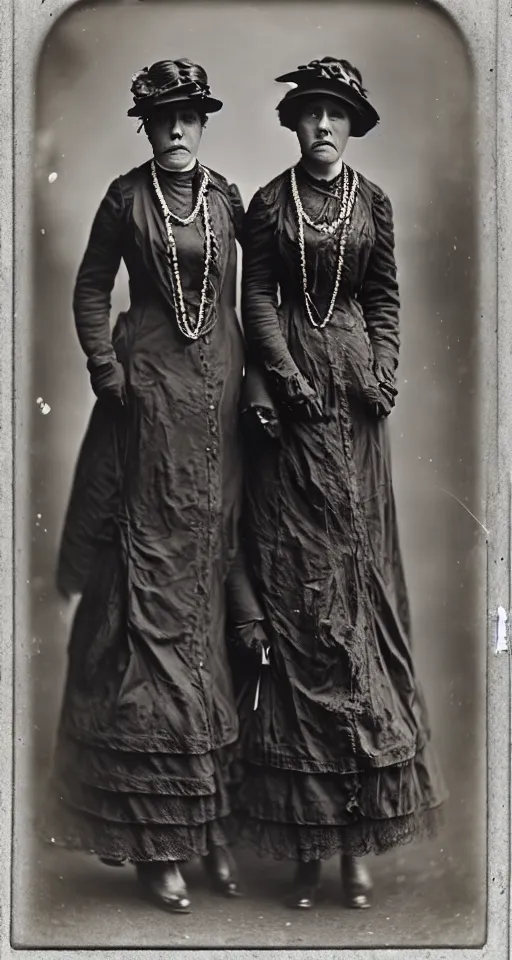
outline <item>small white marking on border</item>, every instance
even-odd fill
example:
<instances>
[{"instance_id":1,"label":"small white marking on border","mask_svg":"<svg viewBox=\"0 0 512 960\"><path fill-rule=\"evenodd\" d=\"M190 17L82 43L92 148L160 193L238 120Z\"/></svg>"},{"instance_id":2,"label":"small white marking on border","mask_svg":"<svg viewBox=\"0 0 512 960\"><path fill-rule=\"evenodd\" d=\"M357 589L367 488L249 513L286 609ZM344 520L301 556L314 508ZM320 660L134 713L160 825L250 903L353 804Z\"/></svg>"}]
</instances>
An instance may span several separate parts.
<instances>
[{"instance_id":1,"label":"small white marking on border","mask_svg":"<svg viewBox=\"0 0 512 960\"><path fill-rule=\"evenodd\" d=\"M506 610L501 605L497 611L496 633L495 642L495 653L506 652L508 651L508 643L507 632L508 618Z\"/></svg>"}]
</instances>

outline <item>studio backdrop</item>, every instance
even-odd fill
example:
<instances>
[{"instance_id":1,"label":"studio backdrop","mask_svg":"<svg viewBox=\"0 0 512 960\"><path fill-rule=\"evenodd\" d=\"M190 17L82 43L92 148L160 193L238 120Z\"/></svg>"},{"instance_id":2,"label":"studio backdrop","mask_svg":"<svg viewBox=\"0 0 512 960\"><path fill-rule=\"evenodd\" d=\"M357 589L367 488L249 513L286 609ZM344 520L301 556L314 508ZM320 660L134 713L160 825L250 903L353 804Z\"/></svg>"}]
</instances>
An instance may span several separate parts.
<instances>
[{"instance_id":1,"label":"studio backdrop","mask_svg":"<svg viewBox=\"0 0 512 960\"><path fill-rule=\"evenodd\" d=\"M18 830L33 818L50 760L64 677L71 612L55 593L54 578L57 550L76 459L94 400L75 332L71 307L74 282L95 211L111 180L149 158L148 142L126 113L131 104L130 83L135 71L158 59L186 56L206 67L214 94L225 102L225 110L209 119L201 146L200 160L238 185L247 205L255 190L298 159L295 135L279 126L275 108L282 91L272 78L324 54L349 58L359 69L381 116L381 124L366 139L350 141L346 160L389 194L394 210L401 299L402 340L398 403L390 419L396 499L413 615L415 656L429 704L434 734L450 790L445 836L435 850L453 892L450 914L459 916L459 943L479 943L484 927L485 802L485 535L479 522L484 506L480 475L479 393L477 187L474 153L474 96L471 66L460 34L438 9L411 3L248 2L103 2L75 5L54 24L42 46L35 90L32 363L31 403L35 405L29 446L31 459L30 550L31 657L18 681L26 720L18 734L27 744L19 768L29 759L32 787L18 813ZM18 933L46 946L53 943L42 914L18 924ZM125 272L120 273L114 294L112 318L128 303ZM92 916L87 943L97 944ZM433 918L429 943L440 940ZM21 904L23 883L14 888Z\"/></svg>"}]
</instances>

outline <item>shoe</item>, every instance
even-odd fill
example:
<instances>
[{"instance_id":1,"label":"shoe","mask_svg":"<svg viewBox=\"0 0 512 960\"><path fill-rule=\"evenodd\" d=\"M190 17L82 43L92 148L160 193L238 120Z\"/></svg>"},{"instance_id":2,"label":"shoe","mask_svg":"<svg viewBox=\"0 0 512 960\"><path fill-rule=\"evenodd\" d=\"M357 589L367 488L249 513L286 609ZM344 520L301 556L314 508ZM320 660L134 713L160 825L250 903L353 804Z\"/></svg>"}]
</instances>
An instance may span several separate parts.
<instances>
[{"instance_id":1,"label":"shoe","mask_svg":"<svg viewBox=\"0 0 512 960\"><path fill-rule=\"evenodd\" d=\"M145 896L154 904L160 908L173 913L186 914L190 913L191 903L184 880L176 862L144 862L136 864L137 878Z\"/></svg>"},{"instance_id":2,"label":"shoe","mask_svg":"<svg viewBox=\"0 0 512 960\"><path fill-rule=\"evenodd\" d=\"M225 897L232 898L242 897L243 893L241 889L237 878L235 862L230 852L226 847L218 846L213 846L208 854L202 858L205 871L214 890Z\"/></svg>"},{"instance_id":3,"label":"shoe","mask_svg":"<svg viewBox=\"0 0 512 960\"><path fill-rule=\"evenodd\" d=\"M286 898L286 905L293 909L311 909L315 904L320 879L321 867L321 860L314 860L306 862L299 862L293 884L292 890Z\"/></svg>"},{"instance_id":4,"label":"shoe","mask_svg":"<svg viewBox=\"0 0 512 960\"><path fill-rule=\"evenodd\" d=\"M372 900L371 896L373 888L371 877L367 867L360 858L346 855L342 855L341 860L341 877L343 897L346 906L355 909L368 909L372 904Z\"/></svg>"}]
</instances>

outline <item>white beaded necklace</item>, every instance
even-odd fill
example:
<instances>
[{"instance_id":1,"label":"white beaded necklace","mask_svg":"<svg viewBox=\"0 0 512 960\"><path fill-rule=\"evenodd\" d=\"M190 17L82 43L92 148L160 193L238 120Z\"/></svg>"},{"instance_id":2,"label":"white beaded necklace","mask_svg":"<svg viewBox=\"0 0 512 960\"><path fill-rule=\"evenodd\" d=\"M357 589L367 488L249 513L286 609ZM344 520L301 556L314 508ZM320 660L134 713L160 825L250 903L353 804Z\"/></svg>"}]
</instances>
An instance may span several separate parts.
<instances>
[{"instance_id":1,"label":"white beaded necklace","mask_svg":"<svg viewBox=\"0 0 512 960\"><path fill-rule=\"evenodd\" d=\"M196 203L192 212L187 218L181 218L170 210L163 195L158 179L155 163L152 159L151 165L152 182L163 213L167 236L167 254L175 307L177 325L183 335L192 340L198 340L204 331L206 323L206 310L207 294L212 257L213 235L207 197L207 189L209 181L208 171L202 168L203 176ZM202 288L197 320L194 325L189 315L184 299L178 261L176 241L172 227L172 219L184 226L191 224L197 217L201 209L202 211L205 233L205 258Z\"/></svg>"},{"instance_id":2,"label":"white beaded necklace","mask_svg":"<svg viewBox=\"0 0 512 960\"><path fill-rule=\"evenodd\" d=\"M344 257L351 217L354 207L359 184L359 179L357 173L353 172L352 184L349 191L348 169L344 163L343 168L343 189L340 212L335 221L331 224L324 223L316 224L309 218L304 209L299 194L296 178L295 167L290 170L291 189L297 215L298 227L298 235L305 305L308 317L313 327L320 329L324 328L331 320L334 311L339 290L344 263ZM339 240L336 273L333 292L328 310L323 320L317 321L313 315L312 309L314 305L308 290L306 256L304 229L304 222L320 232L330 235L334 234L341 226Z\"/></svg>"},{"instance_id":3,"label":"white beaded necklace","mask_svg":"<svg viewBox=\"0 0 512 960\"><path fill-rule=\"evenodd\" d=\"M301 205L303 219L312 228L322 233L329 235L334 235L345 218L346 214L343 203L348 195L349 179L347 164L343 164L343 180L342 195L343 199L338 216L334 221L313 221ZM292 188L298 195L298 187L297 187L295 170L293 168L291 172L292 180ZM333 196L339 199L340 195L340 185L338 184Z\"/></svg>"}]
</instances>

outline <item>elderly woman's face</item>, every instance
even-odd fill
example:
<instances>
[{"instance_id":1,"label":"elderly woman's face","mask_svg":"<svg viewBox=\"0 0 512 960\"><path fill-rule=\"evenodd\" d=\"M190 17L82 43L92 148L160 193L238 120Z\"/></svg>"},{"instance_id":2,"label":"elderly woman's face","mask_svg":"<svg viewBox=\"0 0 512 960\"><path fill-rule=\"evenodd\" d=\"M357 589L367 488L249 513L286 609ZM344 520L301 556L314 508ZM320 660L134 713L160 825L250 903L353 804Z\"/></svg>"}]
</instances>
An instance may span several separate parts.
<instances>
[{"instance_id":1,"label":"elderly woman's face","mask_svg":"<svg viewBox=\"0 0 512 960\"><path fill-rule=\"evenodd\" d=\"M171 107L162 106L155 109L146 122L145 129L153 149L154 157L161 166L171 171L184 171L194 168L203 130L203 120L196 110L185 105Z\"/></svg>"},{"instance_id":2,"label":"elderly woman's face","mask_svg":"<svg viewBox=\"0 0 512 960\"><path fill-rule=\"evenodd\" d=\"M344 153L350 134L350 118L340 99L327 96L319 96L308 99L298 119L296 131L303 158L316 165L328 167L336 163Z\"/></svg>"}]
</instances>

